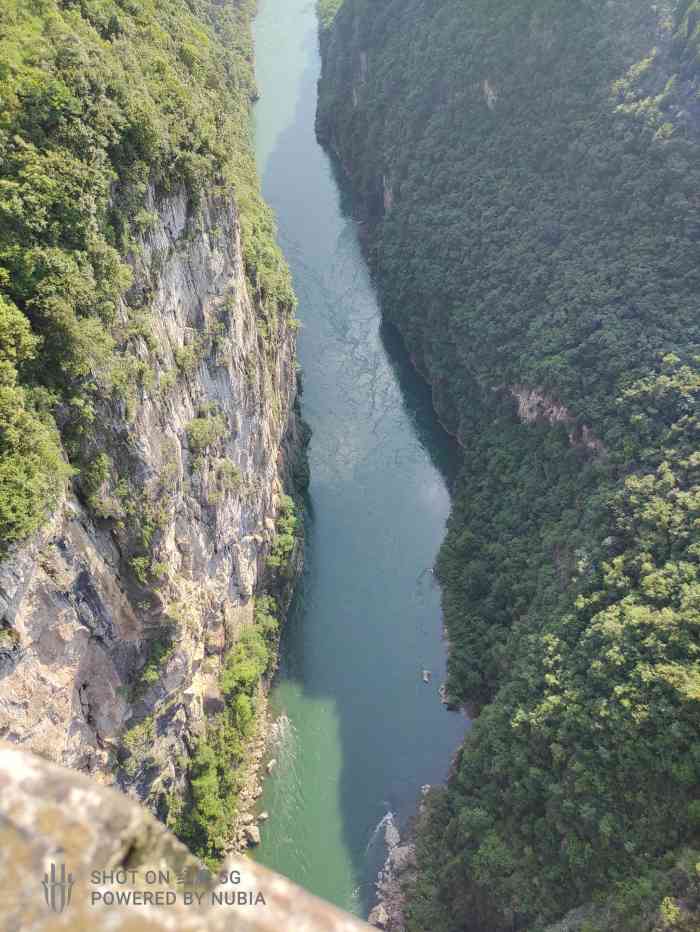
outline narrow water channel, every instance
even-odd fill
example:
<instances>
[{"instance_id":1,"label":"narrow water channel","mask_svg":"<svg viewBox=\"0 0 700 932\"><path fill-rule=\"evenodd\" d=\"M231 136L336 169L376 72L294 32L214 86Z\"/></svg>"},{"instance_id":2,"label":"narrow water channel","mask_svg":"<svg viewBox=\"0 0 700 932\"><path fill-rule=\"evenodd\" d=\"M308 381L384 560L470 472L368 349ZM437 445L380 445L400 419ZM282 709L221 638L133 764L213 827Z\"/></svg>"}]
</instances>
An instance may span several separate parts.
<instances>
[{"instance_id":1,"label":"narrow water channel","mask_svg":"<svg viewBox=\"0 0 700 932\"><path fill-rule=\"evenodd\" d=\"M443 535L449 508L448 486L456 468L457 452L434 418L427 389L415 375L395 335L381 326L378 304L358 242L358 231L329 160L314 138L316 84L320 69L314 4L308 0L261 0L255 31L258 82L262 97L255 110L257 157L265 197L277 214L281 243L293 272L302 326L298 350L304 375L304 413L313 430L307 537L307 565L284 636L282 667L271 701L279 716L275 754L279 762L267 784L261 806L270 813L257 858L315 893L353 912L365 915L373 894L372 882L384 853L383 833L376 828L390 811L400 823L414 813L421 785L442 780L468 723L464 716L444 710L437 691L444 678L445 645L442 640L439 595L431 570ZM433 672L430 684L423 683L422 669Z\"/></svg>"}]
</instances>

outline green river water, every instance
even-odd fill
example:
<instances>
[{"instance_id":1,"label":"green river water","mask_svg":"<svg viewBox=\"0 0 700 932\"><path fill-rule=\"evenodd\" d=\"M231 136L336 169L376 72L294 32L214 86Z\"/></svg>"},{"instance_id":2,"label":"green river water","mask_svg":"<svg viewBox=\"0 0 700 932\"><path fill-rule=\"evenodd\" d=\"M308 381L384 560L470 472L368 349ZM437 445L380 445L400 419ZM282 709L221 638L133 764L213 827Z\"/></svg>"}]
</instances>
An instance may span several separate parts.
<instances>
[{"instance_id":1,"label":"green river water","mask_svg":"<svg viewBox=\"0 0 700 932\"><path fill-rule=\"evenodd\" d=\"M431 569L444 533L449 507L448 488L458 460L454 444L436 423L427 388L415 374L396 335L381 325L378 303L358 241L358 228L331 162L314 138L314 119L320 63L314 5L307 0L262 0L255 26L257 73L261 99L255 109L257 157L265 197L277 214L282 246L292 269L302 324L298 349L304 376L303 413L313 430L307 522L307 564L283 637L281 673L272 695L272 708L279 716L272 752L279 762L266 786L261 806L270 813L256 858L317 894L355 913L365 914L372 902L375 874L385 856L381 820L391 811L400 825L415 812L421 785L443 780L468 723L463 715L445 711L438 694L445 663L439 596ZM423 668L433 671L430 685L421 680Z\"/></svg>"}]
</instances>

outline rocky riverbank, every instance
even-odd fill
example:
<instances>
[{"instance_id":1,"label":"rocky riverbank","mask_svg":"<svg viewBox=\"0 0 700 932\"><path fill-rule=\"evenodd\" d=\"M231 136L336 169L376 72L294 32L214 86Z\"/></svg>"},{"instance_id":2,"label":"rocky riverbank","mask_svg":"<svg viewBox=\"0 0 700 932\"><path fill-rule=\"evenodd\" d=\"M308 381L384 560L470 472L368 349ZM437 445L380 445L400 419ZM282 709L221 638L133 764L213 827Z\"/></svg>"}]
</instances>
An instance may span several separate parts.
<instances>
[{"instance_id":1,"label":"rocky riverbank","mask_svg":"<svg viewBox=\"0 0 700 932\"><path fill-rule=\"evenodd\" d=\"M386 821L384 839L388 854L382 870L379 872L376 884L377 902L369 914L368 921L371 925L386 932L405 932L406 928L404 912L407 900L406 889L416 880L416 848L412 828L405 832L406 836L403 840L392 814ZM421 790L423 798L430 788L427 784ZM423 804L421 803L418 813L422 814Z\"/></svg>"},{"instance_id":2,"label":"rocky riverbank","mask_svg":"<svg viewBox=\"0 0 700 932\"><path fill-rule=\"evenodd\" d=\"M273 724L271 720L267 698L267 692L261 688L259 699L258 725L256 733L246 750L246 759L248 763L248 773L238 799L238 811L232 831L231 843L227 853L242 853L248 848L257 846L261 841L259 824L267 820L268 816L266 812L256 813L256 808L263 791L263 778L272 771L271 760L265 767L263 764L270 742Z\"/></svg>"},{"instance_id":3,"label":"rocky riverbank","mask_svg":"<svg viewBox=\"0 0 700 932\"><path fill-rule=\"evenodd\" d=\"M241 790L238 795L236 815L226 853L239 854L251 847L255 847L261 843L260 824L269 819L269 813L262 811L257 814L256 809L263 792L263 780L272 773L277 763L274 754L274 747L279 735L280 720L274 720L269 709L268 694L279 664L279 653L277 650L271 671L259 685L256 698L256 730L245 749L246 772ZM277 597L282 617L286 618L294 592L295 585L302 572L304 561L304 547L303 538L299 538L290 557L284 582L278 587ZM300 455L305 458L308 429L304 428L304 437Z\"/></svg>"}]
</instances>

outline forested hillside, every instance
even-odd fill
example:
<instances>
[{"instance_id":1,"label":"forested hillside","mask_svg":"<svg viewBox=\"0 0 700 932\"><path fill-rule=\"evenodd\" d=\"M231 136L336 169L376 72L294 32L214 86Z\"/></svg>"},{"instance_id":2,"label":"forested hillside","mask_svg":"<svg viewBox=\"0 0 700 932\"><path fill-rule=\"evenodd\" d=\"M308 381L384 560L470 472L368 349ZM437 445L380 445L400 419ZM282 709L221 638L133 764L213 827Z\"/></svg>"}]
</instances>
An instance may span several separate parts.
<instances>
[{"instance_id":1,"label":"forested hillside","mask_svg":"<svg viewBox=\"0 0 700 932\"><path fill-rule=\"evenodd\" d=\"M410 901L410 930L436 932L541 929L580 906L565 928L587 930L700 929L700 575L700 291L700 4L695 0L667 3L554 0L384 0L321 1L323 67L317 125L320 136L339 157L367 223L367 245L387 317L397 325L413 358L432 384L436 409L465 448L465 462L439 567L450 648L448 699L480 712L445 791L434 791L419 833L419 879Z\"/></svg>"},{"instance_id":2,"label":"forested hillside","mask_svg":"<svg viewBox=\"0 0 700 932\"><path fill-rule=\"evenodd\" d=\"M0 542L20 541L41 525L72 470L62 457L55 416L76 469L80 434L89 429L95 395L126 395L145 375L142 364L127 350L128 340L145 327L145 310L132 309L128 324L116 314L119 301L132 281L125 259L133 248L133 236L147 231L156 220L145 207L149 184L161 192L186 187L193 211L201 192L235 193L241 212L248 273L263 293L292 305L288 274L275 245L271 216L260 200L249 140L249 103L254 92L249 0L223 5L202 0L39 0L29 3L7 0L0 7L0 423Z\"/></svg>"}]
</instances>

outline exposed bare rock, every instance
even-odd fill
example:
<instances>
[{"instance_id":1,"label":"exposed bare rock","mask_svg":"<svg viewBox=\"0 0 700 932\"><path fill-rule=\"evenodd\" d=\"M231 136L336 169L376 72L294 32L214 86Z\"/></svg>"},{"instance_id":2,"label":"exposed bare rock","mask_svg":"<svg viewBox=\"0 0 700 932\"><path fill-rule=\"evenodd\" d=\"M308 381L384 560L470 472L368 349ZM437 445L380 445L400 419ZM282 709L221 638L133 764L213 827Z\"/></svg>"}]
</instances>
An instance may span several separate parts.
<instances>
[{"instance_id":1,"label":"exposed bare rock","mask_svg":"<svg viewBox=\"0 0 700 932\"><path fill-rule=\"evenodd\" d=\"M405 873L415 867L416 862L415 853L415 847L412 845L399 845L392 849L388 859L390 870L395 874L400 875Z\"/></svg>"},{"instance_id":2,"label":"exposed bare rock","mask_svg":"<svg viewBox=\"0 0 700 932\"><path fill-rule=\"evenodd\" d=\"M107 932L143 932L147 930L193 932L361 932L369 927L248 859L230 858L213 878L168 831L143 808L120 793L101 786L90 779L11 746L0 744L0 893L3 905L0 923L3 932L84 932L89 929ZM63 865L71 901L59 912L48 907L42 882L46 879L51 890L51 864L59 881ZM201 902L186 903L187 892L200 894ZM246 904L231 905L231 896L246 896ZM60 888L55 890L55 907L61 907ZM147 901L147 895L166 901L158 904ZM122 903L104 901L121 894Z\"/></svg>"},{"instance_id":3,"label":"exposed bare rock","mask_svg":"<svg viewBox=\"0 0 700 932\"><path fill-rule=\"evenodd\" d=\"M388 932L405 932L404 908L405 900L404 885L415 879L416 873L416 858L415 845L406 843L401 844L400 834L393 817L387 817L385 832L385 843L389 852L383 868L378 877L376 885L378 901L368 917L370 925Z\"/></svg>"},{"instance_id":4,"label":"exposed bare rock","mask_svg":"<svg viewBox=\"0 0 700 932\"><path fill-rule=\"evenodd\" d=\"M510 388L510 392L518 404L518 417L525 423L547 422L551 425L564 424L568 429L570 443L574 446L580 446L585 448L595 455L604 455L606 451L602 441L596 437L592 430L586 425L577 425L574 417L560 401L548 395L540 389L521 385L515 385Z\"/></svg>"},{"instance_id":5,"label":"exposed bare rock","mask_svg":"<svg viewBox=\"0 0 700 932\"><path fill-rule=\"evenodd\" d=\"M68 497L48 525L28 543L14 547L0 564L0 622L9 634L0 646L0 736L106 781L115 780L154 808L182 786L184 767L195 737L202 734L205 716L221 707L217 683L223 655L253 618L252 596L266 579L266 560L275 532L275 520L298 446L294 326L282 310L271 320L246 280L236 206L212 196L194 210L182 191L160 198L151 190L147 206L155 221L130 259L135 280L119 313L131 354L144 372L116 393L106 384L81 455L86 463L102 464L98 482ZM205 446L193 439L191 424L212 417L216 428ZM168 645L145 679L141 673L157 642Z\"/></svg>"},{"instance_id":6,"label":"exposed bare rock","mask_svg":"<svg viewBox=\"0 0 700 932\"><path fill-rule=\"evenodd\" d=\"M260 830L257 825L252 824L247 826L245 830L246 838L248 845L253 846L258 846L261 842L261 835Z\"/></svg>"},{"instance_id":7,"label":"exposed bare rock","mask_svg":"<svg viewBox=\"0 0 700 932\"><path fill-rule=\"evenodd\" d=\"M28 743L40 753L73 766L107 776L109 747L113 745L130 710L119 692L129 669L138 662L143 629L114 571L119 559L111 540L90 526L77 502L71 499L53 521L31 544L0 565L0 604L18 639L19 653L0 668L0 736Z\"/></svg>"},{"instance_id":8,"label":"exposed bare rock","mask_svg":"<svg viewBox=\"0 0 700 932\"><path fill-rule=\"evenodd\" d=\"M392 816L387 822L385 829L385 844L390 851L400 844L400 833Z\"/></svg>"},{"instance_id":9,"label":"exposed bare rock","mask_svg":"<svg viewBox=\"0 0 700 932\"><path fill-rule=\"evenodd\" d=\"M594 907L588 906L584 906L570 912L561 920L553 925L547 927L546 932L582 932L586 925L596 918L598 911Z\"/></svg>"},{"instance_id":10,"label":"exposed bare rock","mask_svg":"<svg viewBox=\"0 0 700 932\"><path fill-rule=\"evenodd\" d=\"M379 929L388 930L391 918L384 903L380 902L370 912L368 919L369 924Z\"/></svg>"},{"instance_id":11,"label":"exposed bare rock","mask_svg":"<svg viewBox=\"0 0 700 932\"><path fill-rule=\"evenodd\" d=\"M522 385L514 385L510 390L518 405L518 417L525 423L534 423L538 421L546 421L551 425L559 423L570 424L573 419L565 406L539 389Z\"/></svg>"}]
</instances>

